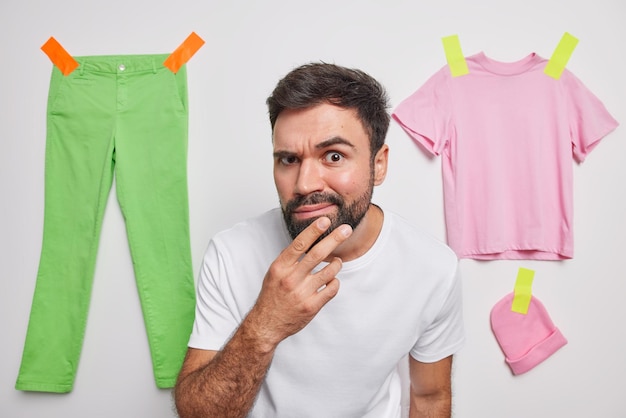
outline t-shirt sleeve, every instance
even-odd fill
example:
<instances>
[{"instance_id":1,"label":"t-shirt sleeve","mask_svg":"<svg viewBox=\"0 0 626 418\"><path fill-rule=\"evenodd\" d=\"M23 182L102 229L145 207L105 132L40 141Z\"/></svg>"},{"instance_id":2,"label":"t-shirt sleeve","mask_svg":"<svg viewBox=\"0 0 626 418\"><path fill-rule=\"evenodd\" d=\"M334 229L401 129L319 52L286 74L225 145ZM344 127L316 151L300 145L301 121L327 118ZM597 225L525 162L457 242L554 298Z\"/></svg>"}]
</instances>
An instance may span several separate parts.
<instances>
[{"instance_id":1,"label":"t-shirt sleeve","mask_svg":"<svg viewBox=\"0 0 626 418\"><path fill-rule=\"evenodd\" d=\"M571 136L573 156L578 162L583 162L587 156L591 151L600 141L604 137L618 126L618 122L614 119L603 104L575 75L566 69L563 73L562 76L568 100L568 116Z\"/></svg>"},{"instance_id":2,"label":"t-shirt sleeve","mask_svg":"<svg viewBox=\"0 0 626 418\"><path fill-rule=\"evenodd\" d=\"M459 270L458 261L457 264L457 269L451 281L449 281L443 304L431 323L422 334L417 342L411 350L410 355L415 359L422 362L431 363L442 359L457 352L464 345L465 337L463 315L462 283Z\"/></svg>"},{"instance_id":3,"label":"t-shirt sleeve","mask_svg":"<svg viewBox=\"0 0 626 418\"><path fill-rule=\"evenodd\" d=\"M238 326L238 322L229 308L227 298L221 288L224 280L225 269L224 261L219 252L214 241L211 241L204 256L198 280L197 289L195 319L188 346L194 348L209 350L220 350L227 340Z\"/></svg>"},{"instance_id":4,"label":"t-shirt sleeve","mask_svg":"<svg viewBox=\"0 0 626 418\"><path fill-rule=\"evenodd\" d=\"M430 78L416 91L400 103L392 113L393 118L413 140L422 145L429 152L437 156L443 151L450 139L450 106L449 89L447 81L450 72L444 67Z\"/></svg>"}]
</instances>

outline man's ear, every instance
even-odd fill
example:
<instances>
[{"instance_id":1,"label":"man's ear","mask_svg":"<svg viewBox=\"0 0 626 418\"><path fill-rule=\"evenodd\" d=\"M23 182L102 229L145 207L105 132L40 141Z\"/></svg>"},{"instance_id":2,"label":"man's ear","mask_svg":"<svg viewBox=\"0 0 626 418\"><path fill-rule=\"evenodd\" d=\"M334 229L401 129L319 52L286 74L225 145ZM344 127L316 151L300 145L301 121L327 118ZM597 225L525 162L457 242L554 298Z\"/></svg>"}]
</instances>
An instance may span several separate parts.
<instances>
[{"instance_id":1,"label":"man's ear","mask_svg":"<svg viewBox=\"0 0 626 418\"><path fill-rule=\"evenodd\" d=\"M374 185L377 186L383 183L386 177L388 164L388 156L389 148L387 144L383 144L383 145L376 154L374 160Z\"/></svg>"}]
</instances>

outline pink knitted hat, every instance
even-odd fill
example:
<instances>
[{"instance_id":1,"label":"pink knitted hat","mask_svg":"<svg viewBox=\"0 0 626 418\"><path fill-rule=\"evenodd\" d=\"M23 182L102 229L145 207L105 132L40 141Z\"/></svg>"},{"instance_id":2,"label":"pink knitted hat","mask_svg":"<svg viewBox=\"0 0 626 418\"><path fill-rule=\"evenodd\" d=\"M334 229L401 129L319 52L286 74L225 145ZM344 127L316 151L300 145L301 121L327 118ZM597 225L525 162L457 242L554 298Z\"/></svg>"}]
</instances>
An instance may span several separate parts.
<instances>
[{"instance_id":1,"label":"pink knitted hat","mask_svg":"<svg viewBox=\"0 0 626 418\"><path fill-rule=\"evenodd\" d=\"M524 373L538 365L567 343L566 339L554 325L542 303L535 296L531 298L527 314L518 313L511 310L514 293L512 292L499 301L491 310L491 323L492 329L501 348L505 355L505 359L512 371L516 375Z\"/></svg>"}]
</instances>

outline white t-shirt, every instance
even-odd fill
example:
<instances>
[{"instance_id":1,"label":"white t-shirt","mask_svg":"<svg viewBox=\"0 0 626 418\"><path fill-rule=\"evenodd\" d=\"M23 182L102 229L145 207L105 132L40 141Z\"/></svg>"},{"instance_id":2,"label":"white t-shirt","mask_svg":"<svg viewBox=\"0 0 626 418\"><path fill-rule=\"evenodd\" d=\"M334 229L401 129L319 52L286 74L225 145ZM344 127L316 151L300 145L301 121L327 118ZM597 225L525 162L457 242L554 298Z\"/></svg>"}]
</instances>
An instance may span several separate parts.
<instances>
[{"instance_id":1,"label":"white t-shirt","mask_svg":"<svg viewBox=\"0 0 626 418\"><path fill-rule=\"evenodd\" d=\"M412 226L394 213L385 212L384 223L380 234L372 248L360 258L344 263L337 277L340 281L340 291L303 330L285 340L279 345L250 417L320 417L329 418L400 417L402 387L397 365L408 354L423 362L435 362L456 352L463 345L462 299L457 257L449 247ZM214 237L208 247L199 277L196 316L189 346L197 349L220 350L257 300L267 268L291 241L278 208L257 217L238 224Z\"/></svg>"}]
</instances>

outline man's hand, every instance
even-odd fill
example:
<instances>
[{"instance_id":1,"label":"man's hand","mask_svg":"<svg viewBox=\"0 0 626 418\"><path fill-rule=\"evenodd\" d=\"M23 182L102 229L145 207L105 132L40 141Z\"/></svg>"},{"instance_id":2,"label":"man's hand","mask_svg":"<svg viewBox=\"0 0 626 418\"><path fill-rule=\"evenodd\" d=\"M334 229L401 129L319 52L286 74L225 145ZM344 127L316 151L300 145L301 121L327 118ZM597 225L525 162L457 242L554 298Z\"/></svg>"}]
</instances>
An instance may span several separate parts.
<instances>
[{"instance_id":1,"label":"man's hand","mask_svg":"<svg viewBox=\"0 0 626 418\"><path fill-rule=\"evenodd\" d=\"M340 226L317 244L311 246L330 226L329 218L322 217L314 222L298 236L277 258L270 267L265 277L262 288L256 303L224 348L220 352L194 349L189 349L176 385L175 397L178 414L186 418L211 416L228 418L245 417L251 409L267 371L277 345L284 339L298 332L310 322L325 304L338 293L339 283L335 276L341 268L341 260L337 258L328 259L333 250L351 235L352 229L347 225ZM316 274L311 272L323 259L331 262Z\"/></svg>"},{"instance_id":2,"label":"man's hand","mask_svg":"<svg viewBox=\"0 0 626 418\"><path fill-rule=\"evenodd\" d=\"M313 247L310 246L330 227L330 220L324 216L315 221L294 239L292 243L280 254L270 267L265 277L259 297L254 307L249 314L247 320L252 321L259 332L259 336L267 345L267 350L272 350L284 339L298 332L308 324L328 301L336 295L339 289L339 282L335 277L341 268L342 261L337 257L327 260L332 252L352 234L350 225L341 225ZM328 265L316 273L311 272L323 260L329 261Z\"/></svg>"}]
</instances>

